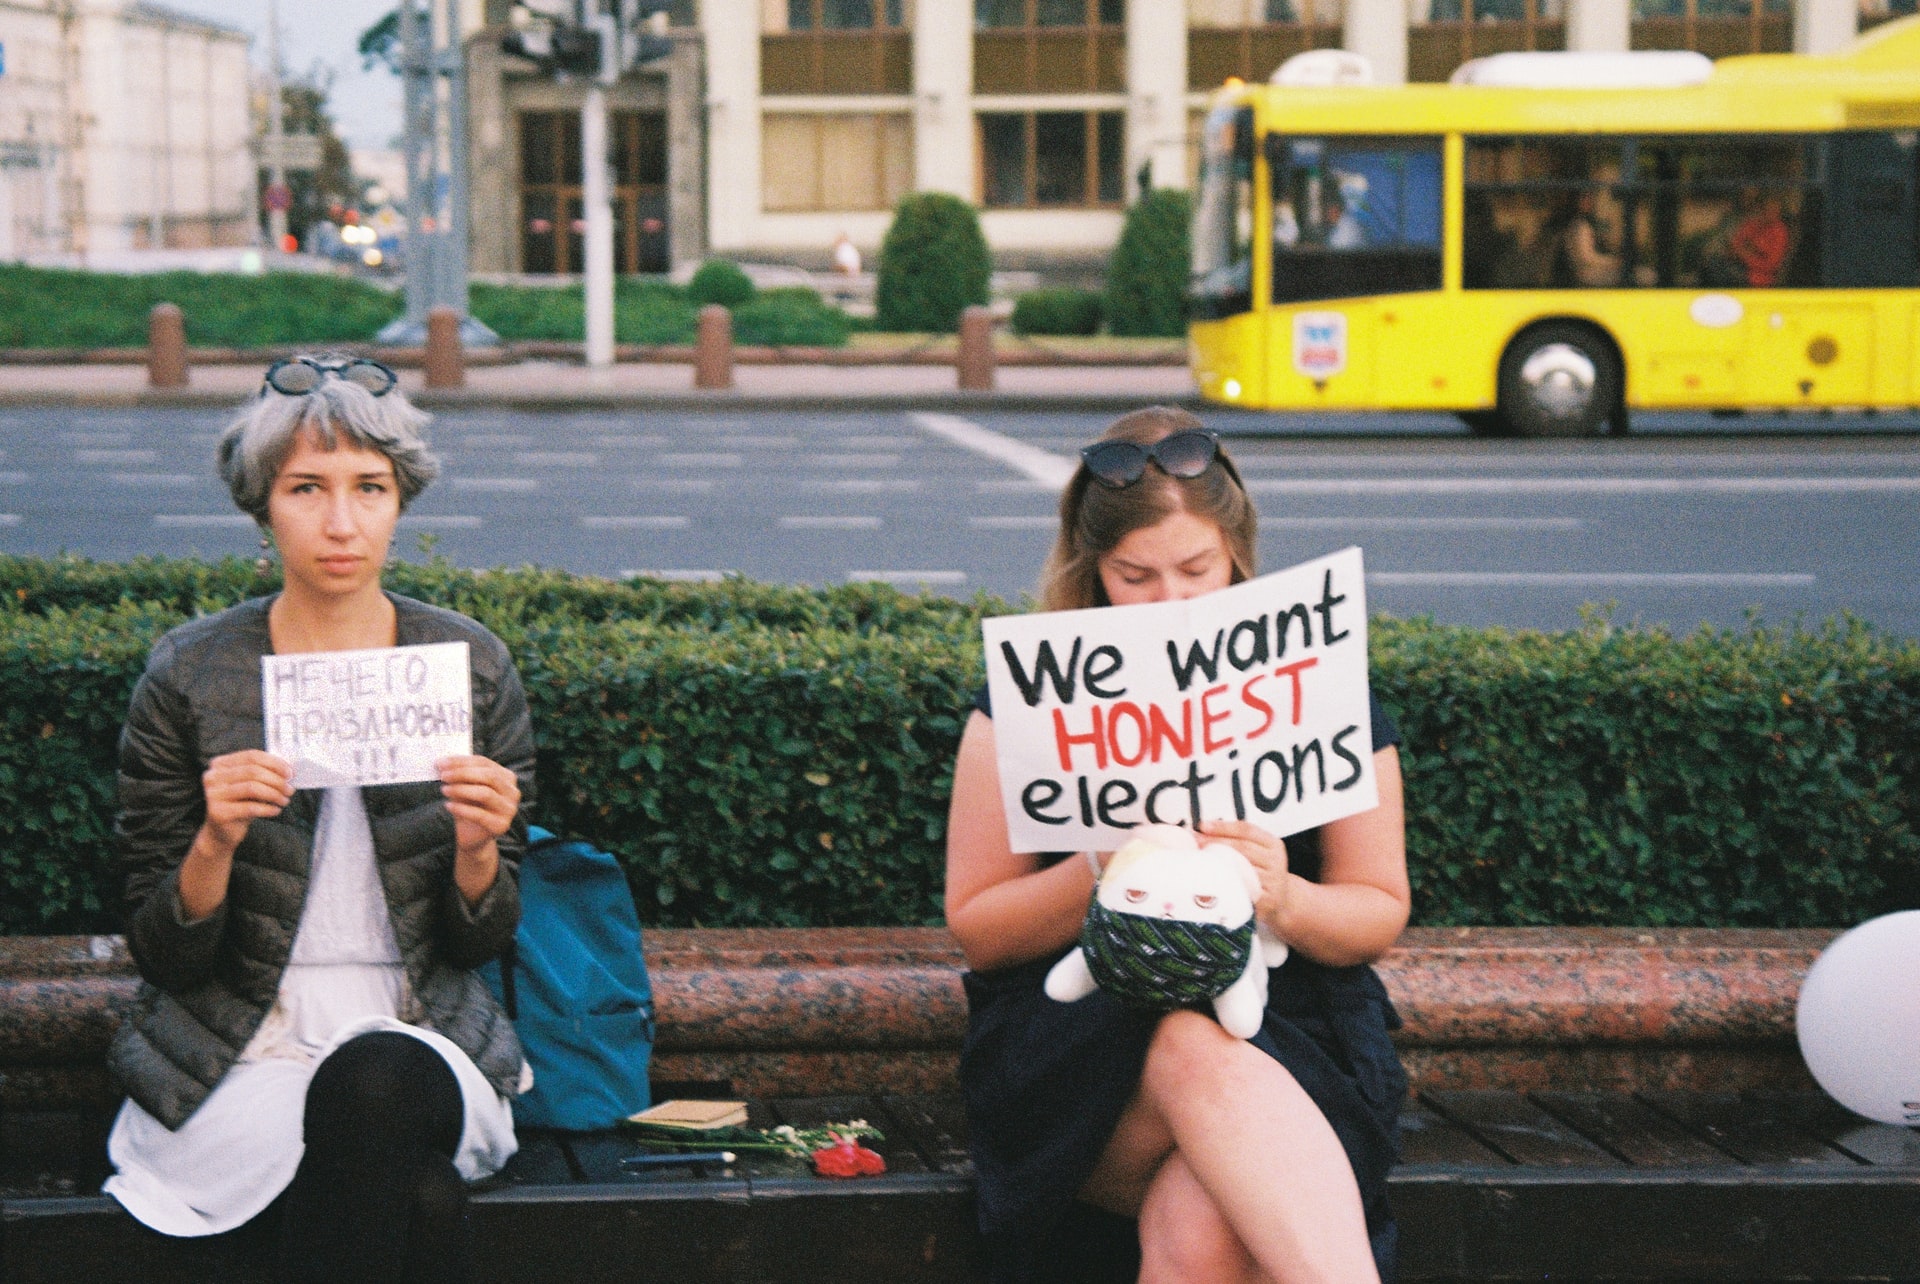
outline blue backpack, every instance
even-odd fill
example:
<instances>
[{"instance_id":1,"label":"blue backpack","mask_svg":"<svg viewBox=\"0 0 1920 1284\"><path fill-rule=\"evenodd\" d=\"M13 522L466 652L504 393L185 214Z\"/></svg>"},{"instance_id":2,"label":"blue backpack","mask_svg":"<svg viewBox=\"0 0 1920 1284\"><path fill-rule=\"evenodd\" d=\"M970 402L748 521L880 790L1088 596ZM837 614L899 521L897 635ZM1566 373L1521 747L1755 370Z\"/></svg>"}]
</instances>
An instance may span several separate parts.
<instances>
[{"instance_id":1,"label":"blue backpack","mask_svg":"<svg viewBox=\"0 0 1920 1284\"><path fill-rule=\"evenodd\" d=\"M639 920L625 875L614 857L584 842L563 840L543 829L532 828L520 871L522 916L515 941L499 960L478 970L513 1022L536 1082L512 1102L516 1126L581 1131L605 1129L650 1104L648 1072L654 1034L654 1007L643 956Z\"/></svg>"}]
</instances>

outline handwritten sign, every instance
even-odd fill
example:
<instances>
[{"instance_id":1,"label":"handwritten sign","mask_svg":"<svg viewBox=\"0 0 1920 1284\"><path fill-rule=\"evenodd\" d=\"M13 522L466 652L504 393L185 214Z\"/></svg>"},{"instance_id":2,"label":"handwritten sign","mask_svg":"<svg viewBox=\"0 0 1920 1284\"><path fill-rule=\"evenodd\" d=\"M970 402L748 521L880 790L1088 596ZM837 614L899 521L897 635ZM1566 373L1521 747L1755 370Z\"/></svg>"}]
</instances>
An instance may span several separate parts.
<instances>
[{"instance_id":1,"label":"handwritten sign","mask_svg":"<svg viewBox=\"0 0 1920 1284\"><path fill-rule=\"evenodd\" d=\"M293 764L295 788L392 784L439 779L433 764L443 756L471 754L472 711L468 644L459 642L391 648L262 656L266 750Z\"/></svg>"},{"instance_id":2,"label":"handwritten sign","mask_svg":"<svg viewBox=\"0 0 1920 1284\"><path fill-rule=\"evenodd\" d=\"M1378 801L1372 754L1362 553L1355 547L1188 601L995 618L983 624L1001 784L1013 851L1119 848L1130 828L1147 822L1194 826L1206 819L1244 819L1281 837L1374 807Z\"/></svg>"}]
</instances>

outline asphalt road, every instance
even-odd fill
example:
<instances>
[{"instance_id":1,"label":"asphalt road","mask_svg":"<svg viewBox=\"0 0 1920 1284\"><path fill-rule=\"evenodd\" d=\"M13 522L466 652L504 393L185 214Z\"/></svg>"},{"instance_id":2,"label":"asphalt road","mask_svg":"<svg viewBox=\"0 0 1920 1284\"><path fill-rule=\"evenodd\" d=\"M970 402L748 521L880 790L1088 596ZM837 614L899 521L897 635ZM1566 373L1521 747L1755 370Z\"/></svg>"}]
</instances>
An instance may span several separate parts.
<instances>
[{"instance_id":1,"label":"asphalt road","mask_svg":"<svg viewBox=\"0 0 1920 1284\"><path fill-rule=\"evenodd\" d=\"M1274 568L1358 542L1366 551L1372 608L1451 621L1559 628L1577 623L1582 602L1613 602L1615 620L1667 624L1815 621L1848 610L1891 632L1920 636L1920 415L1790 419L1640 416L1631 438L1569 443L1490 442L1468 438L1451 417L1366 415L1337 419L1217 413L1209 421L1225 433L1260 507L1262 565ZM609 412L552 414L449 411L434 426L446 472L403 520L400 555L420 557L422 540L462 565L535 563L602 575L745 576L817 584L872 578L954 594L1027 592L1050 543L1058 478L1103 420L1094 414L720 413ZM0 411L0 550L116 559L144 553L255 554L257 537L228 501L211 468L220 417L203 411L47 410Z\"/></svg>"}]
</instances>

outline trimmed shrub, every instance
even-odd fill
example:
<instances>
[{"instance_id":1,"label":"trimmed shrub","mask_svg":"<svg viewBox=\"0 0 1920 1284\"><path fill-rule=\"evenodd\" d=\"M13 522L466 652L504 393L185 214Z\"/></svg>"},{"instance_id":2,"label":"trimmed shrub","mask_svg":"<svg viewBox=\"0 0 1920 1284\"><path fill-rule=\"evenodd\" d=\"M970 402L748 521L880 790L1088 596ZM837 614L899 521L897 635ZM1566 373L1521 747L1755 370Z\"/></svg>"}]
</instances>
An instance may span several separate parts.
<instances>
[{"instance_id":1,"label":"trimmed shrub","mask_svg":"<svg viewBox=\"0 0 1920 1284\"><path fill-rule=\"evenodd\" d=\"M1602 626L1553 635L1376 619L1371 636L1374 688L1401 725L1416 922L1438 924L1840 925L1920 902L1920 643L1887 639L1845 620L1813 633L1705 630L1685 637ZM979 620L1004 604L908 596L875 584L816 591L733 580L713 585L611 582L547 571L470 572L439 563L391 569L392 588L475 615L508 642L526 679L540 750L537 822L599 842L623 859L649 922L683 925L923 923L938 921L949 773L970 693L981 678ZM177 621L262 590L247 563L0 558L0 781L14 805L0 813L0 931L115 931L117 884L110 857L114 746L129 696L154 638Z\"/></svg>"},{"instance_id":2,"label":"trimmed shrub","mask_svg":"<svg viewBox=\"0 0 1920 1284\"><path fill-rule=\"evenodd\" d=\"M367 341L405 309L401 297L366 281L319 274L281 273L259 276L181 272L127 275L0 265L0 347L61 348L137 347L146 345L149 313L155 304L170 301L183 309L188 340L192 345L243 348Z\"/></svg>"},{"instance_id":3,"label":"trimmed shrub","mask_svg":"<svg viewBox=\"0 0 1920 1284\"><path fill-rule=\"evenodd\" d=\"M1012 330L1017 334L1038 336L1093 335L1099 331L1103 315L1103 298L1098 292L1067 288L1045 288L1021 294L1016 300L1011 319Z\"/></svg>"},{"instance_id":4,"label":"trimmed shrub","mask_svg":"<svg viewBox=\"0 0 1920 1284\"><path fill-rule=\"evenodd\" d=\"M961 310L970 305L985 305L989 300L991 260L975 209L950 193L923 192L906 195L900 202L881 246L876 287L876 329L891 332L956 333Z\"/></svg>"},{"instance_id":5,"label":"trimmed shrub","mask_svg":"<svg viewBox=\"0 0 1920 1284\"><path fill-rule=\"evenodd\" d=\"M579 283L557 286L504 286L475 283L470 288L470 311L505 340L583 341L585 328L584 291ZM681 291L660 281L625 278L615 278L615 335L617 342L639 344L685 344L693 342L696 325L696 310Z\"/></svg>"},{"instance_id":6,"label":"trimmed shrub","mask_svg":"<svg viewBox=\"0 0 1920 1284\"><path fill-rule=\"evenodd\" d=\"M1111 334L1127 336L1177 337L1185 334L1186 314L1185 296L1190 270L1190 232L1191 204L1188 192L1171 189L1152 189L1128 210L1119 241L1110 259L1106 291L1106 318Z\"/></svg>"},{"instance_id":7,"label":"trimmed shrub","mask_svg":"<svg viewBox=\"0 0 1920 1284\"><path fill-rule=\"evenodd\" d=\"M749 345L838 347L846 345L851 329L848 317L839 308L825 302L817 292L806 287L778 287L763 291L733 312L733 334L736 342Z\"/></svg>"},{"instance_id":8,"label":"trimmed shrub","mask_svg":"<svg viewBox=\"0 0 1920 1284\"><path fill-rule=\"evenodd\" d=\"M695 271L686 288L686 298L696 307L715 303L733 310L746 304L755 297L756 287L746 273L734 263L719 259L709 259Z\"/></svg>"}]
</instances>

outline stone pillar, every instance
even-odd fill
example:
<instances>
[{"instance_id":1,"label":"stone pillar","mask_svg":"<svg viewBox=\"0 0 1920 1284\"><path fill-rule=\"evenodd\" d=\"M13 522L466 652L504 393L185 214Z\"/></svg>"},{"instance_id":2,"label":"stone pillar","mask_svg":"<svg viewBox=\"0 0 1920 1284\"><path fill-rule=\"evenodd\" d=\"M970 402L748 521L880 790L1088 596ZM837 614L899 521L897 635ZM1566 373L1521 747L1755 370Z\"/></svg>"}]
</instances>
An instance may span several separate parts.
<instances>
[{"instance_id":1,"label":"stone pillar","mask_svg":"<svg viewBox=\"0 0 1920 1284\"><path fill-rule=\"evenodd\" d=\"M1127 105L1125 126L1126 192L1130 199L1138 195L1136 180L1143 167L1149 166L1154 187L1186 188L1187 184L1187 5L1158 0L1127 0L1125 18Z\"/></svg>"},{"instance_id":2,"label":"stone pillar","mask_svg":"<svg viewBox=\"0 0 1920 1284\"><path fill-rule=\"evenodd\" d=\"M666 107L669 259L674 266L704 259L707 243L707 206L705 201L706 137L703 129L705 80L702 58L703 44L698 32L680 29L673 32L674 51L666 65Z\"/></svg>"},{"instance_id":3,"label":"stone pillar","mask_svg":"<svg viewBox=\"0 0 1920 1284\"><path fill-rule=\"evenodd\" d=\"M1406 0L1346 0L1342 44L1345 49L1365 56L1371 63L1375 84L1396 85L1406 83L1408 57Z\"/></svg>"},{"instance_id":4,"label":"stone pillar","mask_svg":"<svg viewBox=\"0 0 1920 1284\"><path fill-rule=\"evenodd\" d=\"M988 307L970 306L963 310L960 318L956 362L958 388L964 391L992 391L995 381L995 367L992 340L992 316Z\"/></svg>"},{"instance_id":5,"label":"stone pillar","mask_svg":"<svg viewBox=\"0 0 1920 1284\"><path fill-rule=\"evenodd\" d=\"M706 46L707 186L708 246L718 252L750 248L756 238L762 209L760 70L761 0L704 0L700 7L702 29Z\"/></svg>"},{"instance_id":6,"label":"stone pillar","mask_svg":"<svg viewBox=\"0 0 1920 1284\"><path fill-rule=\"evenodd\" d=\"M1858 35L1858 12L1855 0L1794 0L1793 52L1801 54L1826 54L1844 50Z\"/></svg>"},{"instance_id":7,"label":"stone pillar","mask_svg":"<svg viewBox=\"0 0 1920 1284\"><path fill-rule=\"evenodd\" d=\"M962 0L922 0L913 9L912 62L914 93L914 189L947 192L971 202L977 200L972 95L973 63L973 5Z\"/></svg>"},{"instance_id":8,"label":"stone pillar","mask_svg":"<svg viewBox=\"0 0 1920 1284\"><path fill-rule=\"evenodd\" d=\"M1631 17L1629 0L1568 0L1566 15L1566 46L1569 51L1594 52L1623 52L1630 49Z\"/></svg>"},{"instance_id":9,"label":"stone pillar","mask_svg":"<svg viewBox=\"0 0 1920 1284\"><path fill-rule=\"evenodd\" d=\"M698 317L695 354L694 387L703 390L724 390L733 388L733 349L730 311L720 304L709 304L701 308Z\"/></svg>"},{"instance_id":10,"label":"stone pillar","mask_svg":"<svg viewBox=\"0 0 1920 1284\"><path fill-rule=\"evenodd\" d=\"M189 372L183 314L178 305L162 303L154 306L150 313L147 357L149 386L155 388L181 388L189 385Z\"/></svg>"},{"instance_id":11,"label":"stone pillar","mask_svg":"<svg viewBox=\"0 0 1920 1284\"><path fill-rule=\"evenodd\" d=\"M464 356L460 335L460 315L453 307L437 306L429 310L424 358L425 386L433 390L464 387Z\"/></svg>"}]
</instances>

